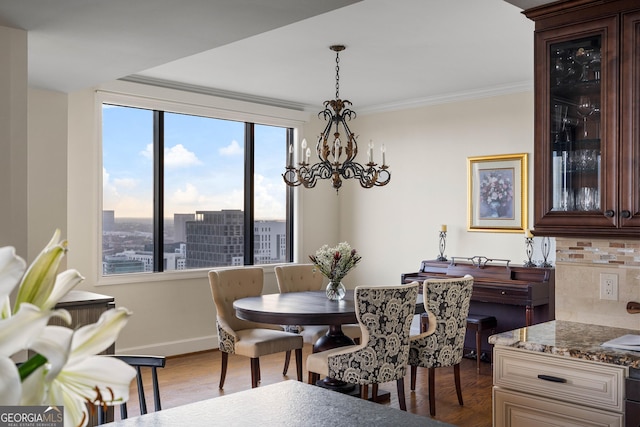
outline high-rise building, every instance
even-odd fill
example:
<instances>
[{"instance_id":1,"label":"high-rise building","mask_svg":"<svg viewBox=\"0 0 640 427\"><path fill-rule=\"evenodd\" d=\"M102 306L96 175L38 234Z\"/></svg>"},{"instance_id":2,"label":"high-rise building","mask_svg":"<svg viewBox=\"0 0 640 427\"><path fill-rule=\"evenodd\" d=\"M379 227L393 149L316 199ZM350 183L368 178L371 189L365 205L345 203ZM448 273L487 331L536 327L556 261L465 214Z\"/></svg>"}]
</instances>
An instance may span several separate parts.
<instances>
[{"instance_id":1,"label":"high-rise building","mask_svg":"<svg viewBox=\"0 0 640 427\"><path fill-rule=\"evenodd\" d=\"M197 211L193 221L186 221L186 268L206 268L220 266L239 266L244 264L244 216L242 210L223 210L219 211ZM286 261L286 220L256 220L254 224L254 264L266 264Z\"/></svg>"},{"instance_id":2,"label":"high-rise building","mask_svg":"<svg viewBox=\"0 0 640 427\"><path fill-rule=\"evenodd\" d=\"M174 236L173 241L177 243L187 241L186 236L186 222L195 220L195 214L191 213L185 214L176 213L174 216Z\"/></svg>"},{"instance_id":3,"label":"high-rise building","mask_svg":"<svg viewBox=\"0 0 640 427\"><path fill-rule=\"evenodd\" d=\"M234 258L243 257L244 249L244 218L242 210L223 210L219 211L197 211L193 221L186 221L186 268L203 268L234 265Z\"/></svg>"},{"instance_id":4,"label":"high-rise building","mask_svg":"<svg viewBox=\"0 0 640 427\"><path fill-rule=\"evenodd\" d=\"M282 220L259 220L254 222L254 264L266 264L286 261L286 221Z\"/></svg>"},{"instance_id":5,"label":"high-rise building","mask_svg":"<svg viewBox=\"0 0 640 427\"><path fill-rule=\"evenodd\" d=\"M103 233L106 232L114 231L115 229L115 217L114 210L103 210L102 217L102 221Z\"/></svg>"}]
</instances>

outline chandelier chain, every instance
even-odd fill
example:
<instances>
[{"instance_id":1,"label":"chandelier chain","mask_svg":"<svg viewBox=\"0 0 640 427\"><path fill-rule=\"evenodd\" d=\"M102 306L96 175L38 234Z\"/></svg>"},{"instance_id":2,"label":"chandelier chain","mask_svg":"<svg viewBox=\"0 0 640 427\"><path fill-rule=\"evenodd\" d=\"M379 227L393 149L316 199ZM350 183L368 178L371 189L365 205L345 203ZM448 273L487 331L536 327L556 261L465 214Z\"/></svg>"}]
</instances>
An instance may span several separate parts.
<instances>
[{"instance_id":1,"label":"chandelier chain","mask_svg":"<svg viewBox=\"0 0 640 427\"><path fill-rule=\"evenodd\" d=\"M336 85L335 83L336 89L336 99L339 99L339 68L340 70L339 63L339 51L336 51L336 68L335 66L336 72Z\"/></svg>"}]
</instances>

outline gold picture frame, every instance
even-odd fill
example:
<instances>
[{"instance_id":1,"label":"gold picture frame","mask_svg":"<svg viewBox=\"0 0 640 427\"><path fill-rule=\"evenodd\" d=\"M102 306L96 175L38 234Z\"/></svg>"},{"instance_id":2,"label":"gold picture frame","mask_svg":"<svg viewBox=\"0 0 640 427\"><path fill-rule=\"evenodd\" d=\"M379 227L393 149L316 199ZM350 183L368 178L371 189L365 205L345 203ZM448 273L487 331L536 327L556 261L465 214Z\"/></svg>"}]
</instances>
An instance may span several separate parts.
<instances>
[{"instance_id":1,"label":"gold picture frame","mask_svg":"<svg viewBox=\"0 0 640 427\"><path fill-rule=\"evenodd\" d=\"M527 228L528 198L528 153L523 153L488 156L468 157L467 167L468 171L468 231L523 233Z\"/></svg>"}]
</instances>

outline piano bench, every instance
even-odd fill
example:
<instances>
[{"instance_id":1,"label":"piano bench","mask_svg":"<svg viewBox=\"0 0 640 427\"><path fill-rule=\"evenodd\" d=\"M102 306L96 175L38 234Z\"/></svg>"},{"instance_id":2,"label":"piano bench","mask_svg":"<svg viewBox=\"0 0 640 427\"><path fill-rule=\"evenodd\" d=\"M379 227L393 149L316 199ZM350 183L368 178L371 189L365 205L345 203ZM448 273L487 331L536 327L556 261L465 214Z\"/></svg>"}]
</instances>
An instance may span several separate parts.
<instances>
[{"instance_id":1,"label":"piano bench","mask_svg":"<svg viewBox=\"0 0 640 427\"><path fill-rule=\"evenodd\" d=\"M494 333L498 322L494 316L478 315L469 313L467 318L467 322L466 326L468 330L476 331L476 349L477 369L477 373L480 373L482 334L485 331L490 329L492 334Z\"/></svg>"}]
</instances>

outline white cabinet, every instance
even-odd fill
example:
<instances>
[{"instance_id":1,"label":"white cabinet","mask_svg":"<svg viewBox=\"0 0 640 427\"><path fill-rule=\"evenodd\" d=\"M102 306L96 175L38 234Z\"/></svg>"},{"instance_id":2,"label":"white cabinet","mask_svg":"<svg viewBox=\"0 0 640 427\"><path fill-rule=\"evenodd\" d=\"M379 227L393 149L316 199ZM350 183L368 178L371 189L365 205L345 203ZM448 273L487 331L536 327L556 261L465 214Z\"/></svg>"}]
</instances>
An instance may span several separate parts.
<instances>
[{"instance_id":1,"label":"white cabinet","mask_svg":"<svg viewBox=\"0 0 640 427\"><path fill-rule=\"evenodd\" d=\"M627 375L626 367L500 346L494 346L493 396L493 427L513 426L519 427L547 425L552 426L624 426L624 381Z\"/></svg>"}]
</instances>

